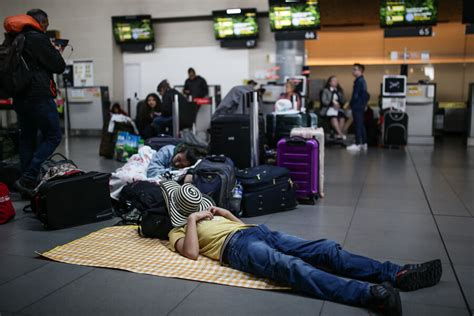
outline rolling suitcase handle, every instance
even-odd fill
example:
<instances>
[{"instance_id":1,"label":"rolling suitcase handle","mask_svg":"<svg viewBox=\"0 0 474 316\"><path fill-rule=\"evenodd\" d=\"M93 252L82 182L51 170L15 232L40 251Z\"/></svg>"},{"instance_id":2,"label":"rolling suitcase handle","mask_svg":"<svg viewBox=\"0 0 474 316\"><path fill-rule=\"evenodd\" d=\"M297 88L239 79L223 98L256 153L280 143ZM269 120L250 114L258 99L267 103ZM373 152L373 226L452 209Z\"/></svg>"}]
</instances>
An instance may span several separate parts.
<instances>
[{"instance_id":1,"label":"rolling suitcase handle","mask_svg":"<svg viewBox=\"0 0 474 316\"><path fill-rule=\"evenodd\" d=\"M305 138L299 136L295 136L295 137L286 138L286 142L288 146L301 146L306 144L306 139L303 139Z\"/></svg>"},{"instance_id":2,"label":"rolling suitcase handle","mask_svg":"<svg viewBox=\"0 0 474 316\"><path fill-rule=\"evenodd\" d=\"M223 155L214 155L206 157L206 159L212 162L216 162L223 163L225 162L227 158Z\"/></svg>"},{"instance_id":3,"label":"rolling suitcase handle","mask_svg":"<svg viewBox=\"0 0 474 316\"><path fill-rule=\"evenodd\" d=\"M91 179L94 181L98 181L109 178L110 176L110 174L108 173L99 173Z\"/></svg>"}]
</instances>

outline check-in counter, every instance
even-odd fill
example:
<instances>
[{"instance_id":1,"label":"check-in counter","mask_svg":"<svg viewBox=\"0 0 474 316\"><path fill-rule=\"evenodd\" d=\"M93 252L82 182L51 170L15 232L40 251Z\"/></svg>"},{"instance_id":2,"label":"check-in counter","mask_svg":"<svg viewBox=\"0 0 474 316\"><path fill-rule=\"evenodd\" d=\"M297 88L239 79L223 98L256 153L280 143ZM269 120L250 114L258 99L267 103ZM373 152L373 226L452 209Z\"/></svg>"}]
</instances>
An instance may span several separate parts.
<instances>
[{"instance_id":1,"label":"check-in counter","mask_svg":"<svg viewBox=\"0 0 474 316\"><path fill-rule=\"evenodd\" d=\"M436 84L432 83L425 84L423 83L407 83L406 112L408 115L408 145L434 145L433 126L433 119L436 100Z\"/></svg>"},{"instance_id":2,"label":"check-in counter","mask_svg":"<svg viewBox=\"0 0 474 316\"><path fill-rule=\"evenodd\" d=\"M109 110L110 105L108 87L102 86L95 86L93 87L67 88L67 98L69 114L70 125L69 127L72 135L100 135Z\"/></svg>"}]
</instances>

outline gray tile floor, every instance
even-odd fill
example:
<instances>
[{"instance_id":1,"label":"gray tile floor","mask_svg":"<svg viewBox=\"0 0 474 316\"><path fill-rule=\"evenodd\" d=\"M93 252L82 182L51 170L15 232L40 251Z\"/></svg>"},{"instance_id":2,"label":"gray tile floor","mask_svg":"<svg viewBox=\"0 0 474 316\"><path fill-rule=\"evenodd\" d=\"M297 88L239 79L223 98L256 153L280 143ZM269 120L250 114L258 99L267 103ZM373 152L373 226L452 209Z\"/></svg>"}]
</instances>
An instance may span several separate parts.
<instances>
[{"instance_id":1,"label":"gray tile floor","mask_svg":"<svg viewBox=\"0 0 474 316\"><path fill-rule=\"evenodd\" d=\"M465 149L460 142L447 140L436 147L410 147L406 151L374 149L365 154L352 155L341 149L333 148L326 150L326 197L314 206L301 206L295 211L248 219L249 223L266 223L269 227L309 239L329 238L338 241L351 251L383 260L391 260L400 264L440 258L443 262L445 271L441 283L435 287L410 293L402 293L404 315L471 315L474 311L474 149ZM73 240L103 227L115 224L117 220L56 231L44 231L36 219L20 211L25 202L17 201L15 205L18 212L15 220L0 227L0 315L18 314L23 315L273 315L369 315L367 310L315 299L294 294L253 290L136 274L127 272L54 263L38 258L34 251L44 251ZM121 164L98 157L98 140L93 138L72 139L69 155L83 168L90 170L112 171Z\"/></svg>"}]
</instances>

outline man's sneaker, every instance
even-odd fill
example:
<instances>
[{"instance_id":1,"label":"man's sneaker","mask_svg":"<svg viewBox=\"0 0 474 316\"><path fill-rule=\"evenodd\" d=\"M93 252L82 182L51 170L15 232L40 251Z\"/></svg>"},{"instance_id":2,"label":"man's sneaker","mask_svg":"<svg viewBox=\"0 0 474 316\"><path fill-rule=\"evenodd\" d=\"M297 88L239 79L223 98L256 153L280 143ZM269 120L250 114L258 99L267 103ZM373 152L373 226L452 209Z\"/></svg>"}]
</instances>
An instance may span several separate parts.
<instances>
[{"instance_id":1,"label":"man's sneaker","mask_svg":"<svg viewBox=\"0 0 474 316\"><path fill-rule=\"evenodd\" d=\"M418 264L410 264L403 266L401 270L397 273L396 277L395 286L396 287L403 291L412 291L427 287L433 286L437 284L440 280L442 275L442 265L440 259Z\"/></svg>"},{"instance_id":2,"label":"man's sneaker","mask_svg":"<svg viewBox=\"0 0 474 316\"><path fill-rule=\"evenodd\" d=\"M362 146L361 144L361 149L365 151L369 150L368 149L368 144L363 144Z\"/></svg>"},{"instance_id":3,"label":"man's sneaker","mask_svg":"<svg viewBox=\"0 0 474 316\"><path fill-rule=\"evenodd\" d=\"M21 178L14 182L13 187L21 194L22 198L27 199L31 199L34 195L34 190L36 186L36 182L35 181L25 177L21 177Z\"/></svg>"},{"instance_id":4,"label":"man's sneaker","mask_svg":"<svg viewBox=\"0 0 474 316\"><path fill-rule=\"evenodd\" d=\"M389 282L385 282L379 285L374 285L370 287L370 291L371 297L369 307L382 314L382 315L393 316L402 316L402 308L400 296L398 290L392 287L392 286Z\"/></svg>"},{"instance_id":5,"label":"man's sneaker","mask_svg":"<svg viewBox=\"0 0 474 316\"><path fill-rule=\"evenodd\" d=\"M349 146L346 148L348 151L357 152L361 151L361 146L356 144L352 144L354 145Z\"/></svg>"}]
</instances>

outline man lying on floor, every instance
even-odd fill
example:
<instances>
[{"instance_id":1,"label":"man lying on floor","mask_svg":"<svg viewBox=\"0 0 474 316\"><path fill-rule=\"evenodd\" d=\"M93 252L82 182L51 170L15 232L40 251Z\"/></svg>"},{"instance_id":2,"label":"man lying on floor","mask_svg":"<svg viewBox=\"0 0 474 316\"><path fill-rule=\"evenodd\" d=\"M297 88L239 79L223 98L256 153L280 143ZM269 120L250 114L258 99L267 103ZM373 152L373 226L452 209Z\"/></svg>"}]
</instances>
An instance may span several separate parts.
<instances>
[{"instance_id":1,"label":"man lying on floor","mask_svg":"<svg viewBox=\"0 0 474 316\"><path fill-rule=\"evenodd\" d=\"M199 192L197 188L190 184L180 185L173 181L165 181L160 183L174 229L169 232L170 248L189 259L196 260L200 254L228 265L235 269L270 279L304 293L321 299L376 309L386 315L402 315L401 300L397 288L403 291L412 291L437 284L442 276L442 268L440 260L402 266L389 262L382 263L372 259L352 254L344 250L336 242L327 240L309 241L283 233L272 231L264 225L252 225L244 223L227 210L213 206L212 200ZM357 280L347 280L340 276Z\"/></svg>"}]
</instances>

